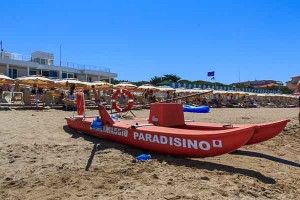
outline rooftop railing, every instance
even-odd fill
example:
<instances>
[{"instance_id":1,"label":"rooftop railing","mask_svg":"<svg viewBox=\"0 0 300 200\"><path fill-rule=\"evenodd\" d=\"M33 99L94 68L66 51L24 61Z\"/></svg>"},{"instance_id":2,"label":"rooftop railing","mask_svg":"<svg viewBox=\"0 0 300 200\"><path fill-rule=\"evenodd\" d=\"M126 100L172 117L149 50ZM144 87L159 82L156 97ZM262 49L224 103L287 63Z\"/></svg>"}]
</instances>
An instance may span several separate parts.
<instances>
[{"instance_id":1,"label":"rooftop railing","mask_svg":"<svg viewBox=\"0 0 300 200\"><path fill-rule=\"evenodd\" d=\"M67 67L70 68L80 70L90 70L95 71L110 72L110 68L99 66L91 65L79 64L74 62L62 61L61 64L56 61L55 66ZM29 55L15 53L7 52L0 52L0 58L4 58L8 59L17 60L21 61L34 62L31 56ZM40 62L39 64L41 64Z\"/></svg>"},{"instance_id":2,"label":"rooftop railing","mask_svg":"<svg viewBox=\"0 0 300 200\"><path fill-rule=\"evenodd\" d=\"M74 62L62 61L61 66L63 67L67 67L79 70L88 70L99 71L110 72L110 68L103 67L99 66L91 65L79 64ZM58 66L60 65L59 63Z\"/></svg>"}]
</instances>

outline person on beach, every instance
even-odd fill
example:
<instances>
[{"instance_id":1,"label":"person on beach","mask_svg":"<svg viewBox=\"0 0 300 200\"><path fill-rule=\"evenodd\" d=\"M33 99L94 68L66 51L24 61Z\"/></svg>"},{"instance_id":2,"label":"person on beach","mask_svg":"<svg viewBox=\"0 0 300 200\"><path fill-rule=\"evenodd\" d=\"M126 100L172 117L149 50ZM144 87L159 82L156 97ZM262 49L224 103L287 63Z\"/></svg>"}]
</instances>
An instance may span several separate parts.
<instances>
[{"instance_id":1,"label":"person on beach","mask_svg":"<svg viewBox=\"0 0 300 200\"><path fill-rule=\"evenodd\" d=\"M169 91L167 91L165 95L165 100L168 104L169 103L172 97L171 96Z\"/></svg>"},{"instance_id":2,"label":"person on beach","mask_svg":"<svg viewBox=\"0 0 300 200\"><path fill-rule=\"evenodd\" d=\"M300 126L300 95L298 98L298 103L299 111L298 116L299 124ZM297 86L297 91L300 92L300 81L298 81Z\"/></svg>"},{"instance_id":3,"label":"person on beach","mask_svg":"<svg viewBox=\"0 0 300 200\"><path fill-rule=\"evenodd\" d=\"M96 90L95 85L92 85L92 90L94 95L96 107L97 106L100 104L100 100L98 91Z\"/></svg>"}]
</instances>

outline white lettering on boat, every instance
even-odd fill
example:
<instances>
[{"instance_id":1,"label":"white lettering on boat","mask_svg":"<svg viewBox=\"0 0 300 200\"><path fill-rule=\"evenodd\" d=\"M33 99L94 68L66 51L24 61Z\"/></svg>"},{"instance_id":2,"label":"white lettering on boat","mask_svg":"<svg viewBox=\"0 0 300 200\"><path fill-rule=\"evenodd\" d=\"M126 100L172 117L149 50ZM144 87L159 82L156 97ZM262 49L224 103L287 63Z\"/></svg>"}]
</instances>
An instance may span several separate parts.
<instances>
[{"instance_id":1,"label":"white lettering on boat","mask_svg":"<svg viewBox=\"0 0 300 200\"><path fill-rule=\"evenodd\" d=\"M204 141L205 140L198 141L200 140L191 139L176 137L171 137L160 135L147 133L133 132L133 139L136 140L160 144L186 148L200 150L208 151L209 150L213 147L214 148L222 148L222 141L220 140L216 140L208 141L210 140Z\"/></svg>"},{"instance_id":2,"label":"white lettering on boat","mask_svg":"<svg viewBox=\"0 0 300 200\"><path fill-rule=\"evenodd\" d=\"M213 144L213 147L222 147L222 141L220 140L212 140Z\"/></svg>"},{"instance_id":3,"label":"white lettering on boat","mask_svg":"<svg viewBox=\"0 0 300 200\"><path fill-rule=\"evenodd\" d=\"M124 129L122 129L114 127L107 126L103 126L101 132L105 132L106 133L115 135L124 137L128 137L128 130Z\"/></svg>"}]
</instances>

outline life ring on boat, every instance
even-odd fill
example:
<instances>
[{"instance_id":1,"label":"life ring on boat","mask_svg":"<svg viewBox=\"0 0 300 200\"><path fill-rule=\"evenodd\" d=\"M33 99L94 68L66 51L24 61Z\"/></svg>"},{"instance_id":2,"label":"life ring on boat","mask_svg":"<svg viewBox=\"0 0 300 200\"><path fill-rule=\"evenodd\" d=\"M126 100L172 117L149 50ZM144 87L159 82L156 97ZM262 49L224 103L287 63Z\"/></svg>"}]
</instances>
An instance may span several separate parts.
<instances>
[{"instance_id":1,"label":"life ring on boat","mask_svg":"<svg viewBox=\"0 0 300 200\"><path fill-rule=\"evenodd\" d=\"M124 112L128 111L133 107L134 103L134 98L132 94L132 93L125 89L117 89L117 91L113 94L112 99L112 106L116 111L121 112L119 111ZM124 108L119 107L117 104L117 99L119 94L123 94L127 95L128 99L128 103L126 107Z\"/></svg>"},{"instance_id":2,"label":"life ring on boat","mask_svg":"<svg viewBox=\"0 0 300 200\"><path fill-rule=\"evenodd\" d=\"M77 113L79 115L83 115L84 113L84 96L83 92L77 92L76 97Z\"/></svg>"}]
</instances>

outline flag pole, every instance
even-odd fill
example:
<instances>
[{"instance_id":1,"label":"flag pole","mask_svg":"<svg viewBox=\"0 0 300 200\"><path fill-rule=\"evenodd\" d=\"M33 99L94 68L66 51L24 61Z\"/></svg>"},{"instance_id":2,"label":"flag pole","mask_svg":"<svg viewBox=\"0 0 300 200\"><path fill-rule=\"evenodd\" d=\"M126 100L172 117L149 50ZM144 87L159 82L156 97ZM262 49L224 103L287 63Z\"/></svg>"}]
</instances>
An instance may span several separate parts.
<instances>
[{"instance_id":1,"label":"flag pole","mask_svg":"<svg viewBox=\"0 0 300 200\"><path fill-rule=\"evenodd\" d=\"M1 49L1 57L2 59L3 49L2 39L0 43L0 49L1 47L0 51Z\"/></svg>"},{"instance_id":2,"label":"flag pole","mask_svg":"<svg viewBox=\"0 0 300 200\"><path fill-rule=\"evenodd\" d=\"M62 45L60 43L60 68L61 66L61 47Z\"/></svg>"}]
</instances>

